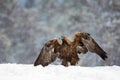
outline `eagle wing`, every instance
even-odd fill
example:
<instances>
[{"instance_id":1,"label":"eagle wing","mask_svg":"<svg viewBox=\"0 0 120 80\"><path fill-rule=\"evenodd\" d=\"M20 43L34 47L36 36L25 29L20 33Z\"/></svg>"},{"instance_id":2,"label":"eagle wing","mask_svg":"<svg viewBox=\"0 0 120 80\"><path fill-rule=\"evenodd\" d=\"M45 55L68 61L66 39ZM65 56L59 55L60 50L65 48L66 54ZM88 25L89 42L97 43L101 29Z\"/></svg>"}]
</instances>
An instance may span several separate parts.
<instances>
[{"instance_id":1,"label":"eagle wing","mask_svg":"<svg viewBox=\"0 0 120 80\"><path fill-rule=\"evenodd\" d=\"M58 56L59 55L55 52L54 51L54 40L51 40L47 42L43 47L41 51L34 64L34 66L40 65L41 63L42 66L46 66L54 61L55 61Z\"/></svg>"},{"instance_id":2,"label":"eagle wing","mask_svg":"<svg viewBox=\"0 0 120 80\"><path fill-rule=\"evenodd\" d=\"M82 46L78 45L76 49L78 53L84 53L84 54L88 52L88 48L87 50L86 46Z\"/></svg>"},{"instance_id":3,"label":"eagle wing","mask_svg":"<svg viewBox=\"0 0 120 80\"><path fill-rule=\"evenodd\" d=\"M90 35L91 34L87 34L87 33L83 35L82 40L83 43L90 52L94 52L98 55L104 60L107 58L107 54L98 44Z\"/></svg>"}]
</instances>

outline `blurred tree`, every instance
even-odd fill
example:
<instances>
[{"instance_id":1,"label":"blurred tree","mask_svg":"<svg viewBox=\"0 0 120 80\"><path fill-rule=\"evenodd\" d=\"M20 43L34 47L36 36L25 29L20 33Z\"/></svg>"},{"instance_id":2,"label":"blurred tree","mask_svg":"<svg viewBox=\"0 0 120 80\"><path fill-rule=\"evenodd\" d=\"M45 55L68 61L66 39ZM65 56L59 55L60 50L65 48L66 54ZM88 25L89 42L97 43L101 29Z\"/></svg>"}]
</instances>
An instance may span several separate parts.
<instances>
[{"instance_id":1,"label":"blurred tree","mask_svg":"<svg viewBox=\"0 0 120 80\"><path fill-rule=\"evenodd\" d=\"M25 4L26 8L32 8L34 5L34 1L36 0L26 0L26 6Z\"/></svg>"},{"instance_id":2,"label":"blurred tree","mask_svg":"<svg viewBox=\"0 0 120 80\"><path fill-rule=\"evenodd\" d=\"M55 37L59 38L62 34L69 36L72 40L74 32L79 31L83 31L91 33L91 34L106 52L108 52L109 58L106 62L103 62L100 58L93 54L94 55L89 55L87 54L83 56L82 57L80 62L79 65L89 66L102 65L120 65L120 53L119 55L120 49L120 26L119 28L120 22L120 10L119 8L120 4L120 0L0 0L0 63L6 62L19 63L33 63L39 53L42 46L46 41Z\"/></svg>"}]
</instances>

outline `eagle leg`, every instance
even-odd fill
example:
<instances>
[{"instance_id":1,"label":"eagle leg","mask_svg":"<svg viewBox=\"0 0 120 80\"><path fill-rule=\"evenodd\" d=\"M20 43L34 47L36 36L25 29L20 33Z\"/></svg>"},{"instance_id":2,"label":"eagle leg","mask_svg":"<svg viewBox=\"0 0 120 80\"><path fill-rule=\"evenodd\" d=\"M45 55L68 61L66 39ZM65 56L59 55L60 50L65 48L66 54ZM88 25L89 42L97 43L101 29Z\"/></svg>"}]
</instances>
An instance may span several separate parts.
<instances>
[{"instance_id":1,"label":"eagle leg","mask_svg":"<svg viewBox=\"0 0 120 80\"><path fill-rule=\"evenodd\" d=\"M66 66L67 68L68 64L68 63L66 59L62 59L62 65Z\"/></svg>"},{"instance_id":2,"label":"eagle leg","mask_svg":"<svg viewBox=\"0 0 120 80\"><path fill-rule=\"evenodd\" d=\"M72 57L70 62L72 66L73 65L76 65L77 62L78 64L79 58L76 58Z\"/></svg>"}]
</instances>

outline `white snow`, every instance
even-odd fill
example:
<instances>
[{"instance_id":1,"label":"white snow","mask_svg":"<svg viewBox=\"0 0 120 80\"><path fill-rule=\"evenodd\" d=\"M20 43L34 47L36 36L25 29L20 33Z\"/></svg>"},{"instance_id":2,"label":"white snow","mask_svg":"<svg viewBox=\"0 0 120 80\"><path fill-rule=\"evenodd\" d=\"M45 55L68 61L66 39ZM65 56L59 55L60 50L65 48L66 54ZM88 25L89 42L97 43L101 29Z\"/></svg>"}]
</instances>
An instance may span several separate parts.
<instances>
[{"instance_id":1,"label":"white snow","mask_svg":"<svg viewBox=\"0 0 120 80\"><path fill-rule=\"evenodd\" d=\"M89 67L73 66L65 67L61 65L50 65L45 67L39 66L35 67L31 64L32 65L15 64L0 64L0 80L120 80L120 67L118 66L105 66Z\"/></svg>"}]
</instances>

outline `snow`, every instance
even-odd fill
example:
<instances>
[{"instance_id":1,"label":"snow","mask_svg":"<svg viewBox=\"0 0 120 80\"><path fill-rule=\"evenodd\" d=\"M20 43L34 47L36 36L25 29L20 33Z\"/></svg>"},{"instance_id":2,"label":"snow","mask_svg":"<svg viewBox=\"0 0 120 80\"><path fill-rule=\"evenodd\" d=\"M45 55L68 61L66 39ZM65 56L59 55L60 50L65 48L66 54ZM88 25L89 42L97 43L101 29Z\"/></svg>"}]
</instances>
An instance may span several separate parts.
<instances>
[{"instance_id":1,"label":"snow","mask_svg":"<svg viewBox=\"0 0 120 80\"><path fill-rule=\"evenodd\" d=\"M73 66L65 67L61 65L51 65L44 67L43 68L40 64L40 66L34 67L31 63L30 65L26 64L0 64L0 80L120 80L120 67L118 66L103 66L89 67Z\"/></svg>"}]
</instances>

